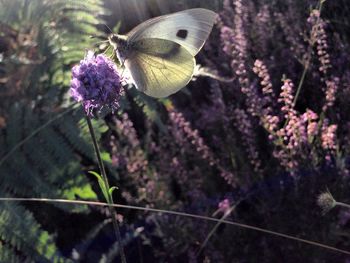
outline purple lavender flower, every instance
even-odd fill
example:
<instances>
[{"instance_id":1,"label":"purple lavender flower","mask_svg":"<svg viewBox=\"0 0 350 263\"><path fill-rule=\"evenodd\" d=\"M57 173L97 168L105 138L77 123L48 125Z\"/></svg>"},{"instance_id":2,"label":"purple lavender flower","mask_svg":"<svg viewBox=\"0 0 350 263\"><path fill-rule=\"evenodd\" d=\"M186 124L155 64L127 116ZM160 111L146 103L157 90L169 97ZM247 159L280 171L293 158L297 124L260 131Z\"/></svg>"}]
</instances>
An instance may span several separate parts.
<instances>
[{"instance_id":1,"label":"purple lavender flower","mask_svg":"<svg viewBox=\"0 0 350 263\"><path fill-rule=\"evenodd\" d=\"M121 78L113 62L104 55L102 54L95 56L92 51L88 51L88 52L84 59L80 61L80 64L73 67L72 72L72 77L70 91L71 95L77 102L81 102L87 115L92 116L94 111L99 111L104 107L108 107L113 111L119 108L119 101L121 93Z\"/></svg>"}]
</instances>

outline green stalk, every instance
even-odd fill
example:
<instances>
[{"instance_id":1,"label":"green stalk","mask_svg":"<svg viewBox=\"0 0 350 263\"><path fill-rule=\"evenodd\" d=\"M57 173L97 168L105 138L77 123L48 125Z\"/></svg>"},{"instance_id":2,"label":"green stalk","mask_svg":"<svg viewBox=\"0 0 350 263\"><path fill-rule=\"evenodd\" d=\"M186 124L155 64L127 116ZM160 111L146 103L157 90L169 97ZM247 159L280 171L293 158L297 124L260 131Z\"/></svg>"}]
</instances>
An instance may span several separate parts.
<instances>
[{"instance_id":1,"label":"green stalk","mask_svg":"<svg viewBox=\"0 0 350 263\"><path fill-rule=\"evenodd\" d=\"M310 60L311 60L309 55L308 57L309 57L305 64L304 69L297 88L296 94L293 101L292 106L294 108L298 99L301 89L303 85L304 79L305 81L306 74L309 68Z\"/></svg>"},{"instance_id":2,"label":"green stalk","mask_svg":"<svg viewBox=\"0 0 350 263\"><path fill-rule=\"evenodd\" d=\"M121 236L119 225L116 219L117 217L117 212L115 208L112 206L114 205L112 195L110 191L106 191L108 192L107 200L106 200L108 204L108 208L112 217L112 219L113 225L117 240L119 244L120 248L120 254L122 263L127 263ZM108 190L110 189L105 169L101 156L100 152L96 138L95 132L94 132L90 117L88 115L86 118L90 134L93 142L94 148L96 155L100 172L102 174L103 180L105 185Z\"/></svg>"},{"instance_id":3,"label":"green stalk","mask_svg":"<svg viewBox=\"0 0 350 263\"><path fill-rule=\"evenodd\" d=\"M312 40L311 38L311 44L308 51L304 67L301 77L299 81L295 97L294 98L292 105L293 108L295 108L297 101L299 96L308 70L311 62L312 54L312 49L316 40ZM319 16L317 19L316 24L316 26L318 26L322 10L323 2L324 4L325 0L320 0L318 10L320 15ZM287 119L282 127L285 128L289 121L289 119Z\"/></svg>"},{"instance_id":4,"label":"green stalk","mask_svg":"<svg viewBox=\"0 0 350 263\"><path fill-rule=\"evenodd\" d=\"M302 75L298 85L297 91L293 102L293 109L295 106L300 93L305 77L310 65L312 56L312 49L314 45L317 40L315 39L311 39L311 48L307 57L307 61L306 61ZM323 4L326 1L324 0L320 0L319 5L318 12L319 10L319 16L317 19L316 24L316 28L317 26L318 28L321 15Z\"/></svg>"}]
</instances>

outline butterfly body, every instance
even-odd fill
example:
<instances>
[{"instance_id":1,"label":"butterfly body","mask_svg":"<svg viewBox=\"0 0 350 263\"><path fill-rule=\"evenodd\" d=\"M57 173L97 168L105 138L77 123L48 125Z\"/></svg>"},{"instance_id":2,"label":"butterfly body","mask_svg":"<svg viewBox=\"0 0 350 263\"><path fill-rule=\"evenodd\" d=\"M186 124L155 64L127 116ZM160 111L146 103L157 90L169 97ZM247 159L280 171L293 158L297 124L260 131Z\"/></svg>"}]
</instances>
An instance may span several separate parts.
<instances>
[{"instance_id":1,"label":"butterfly body","mask_svg":"<svg viewBox=\"0 0 350 263\"><path fill-rule=\"evenodd\" d=\"M166 97L176 92L186 85L192 78L195 66L195 56L203 46L210 33L216 18L216 13L205 9L197 8L183 11L168 15L157 17L146 21L142 23L126 35L122 35L112 34L108 39L115 51L119 60L129 71L132 78L137 88L150 96L160 98Z\"/></svg>"},{"instance_id":2,"label":"butterfly body","mask_svg":"<svg viewBox=\"0 0 350 263\"><path fill-rule=\"evenodd\" d=\"M128 49L129 51L128 45L127 36L124 35L112 34L108 37L108 40L110 44L113 48L116 53L117 56L120 63L123 64L124 64L125 60L128 56Z\"/></svg>"}]
</instances>

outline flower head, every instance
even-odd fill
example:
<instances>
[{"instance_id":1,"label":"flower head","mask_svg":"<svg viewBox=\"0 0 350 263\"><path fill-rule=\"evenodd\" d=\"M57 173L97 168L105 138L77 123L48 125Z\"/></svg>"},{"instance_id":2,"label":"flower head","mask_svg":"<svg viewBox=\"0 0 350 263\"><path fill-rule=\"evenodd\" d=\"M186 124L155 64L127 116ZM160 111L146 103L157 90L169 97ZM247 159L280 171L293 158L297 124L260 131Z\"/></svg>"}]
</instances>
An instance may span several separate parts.
<instances>
[{"instance_id":1,"label":"flower head","mask_svg":"<svg viewBox=\"0 0 350 263\"><path fill-rule=\"evenodd\" d=\"M92 51L88 51L84 59L80 61L80 64L73 67L72 72L72 77L70 91L71 95L77 102L81 102L83 104L86 114L92 116L94 111L100 111L104 106L114 110L118 109L121 92L121 78L113 62L104 55L102 54L95 56Z\"/></svg>"},{"instance_id":2,"label":"flower head","mask_svg":"<svg viewBox=\"0 0 350 263\"><path fill-rule=\"evenodd\" d=\"M325 214L326 213L336 206L337 203L329 191L328 191L319 195L317 200L317 204L322 208L322 212Z\"/></svg>"}]
</instances>

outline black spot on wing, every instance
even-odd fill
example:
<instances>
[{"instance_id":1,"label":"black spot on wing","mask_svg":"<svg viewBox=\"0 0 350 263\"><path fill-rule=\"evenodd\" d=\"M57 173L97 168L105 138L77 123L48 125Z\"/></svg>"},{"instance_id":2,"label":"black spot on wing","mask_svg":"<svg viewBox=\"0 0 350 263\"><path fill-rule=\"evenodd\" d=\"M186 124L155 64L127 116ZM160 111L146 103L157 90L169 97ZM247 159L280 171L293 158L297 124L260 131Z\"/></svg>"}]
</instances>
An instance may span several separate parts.
<instances>
[{"instance_id":1,"label":"black spot on wing","mask_svg":"<svg viewBox=\"0 0 350 263\"><path fill-rule=\"evenodd\" d=\"M188 31L184 29L181 29L180 31L179 29L176 35L178 38L183 39L183 40L187 38L188 34Z\"/></svg>"}]
</instances>

